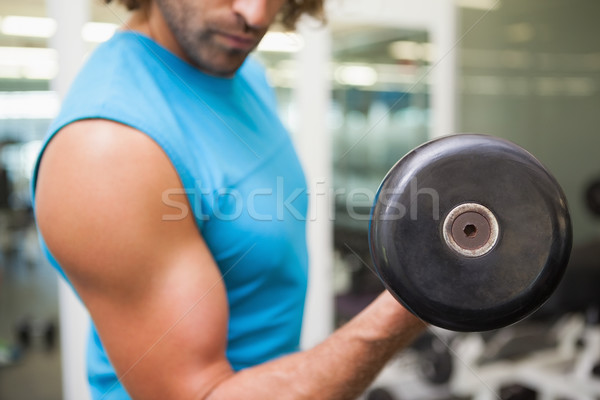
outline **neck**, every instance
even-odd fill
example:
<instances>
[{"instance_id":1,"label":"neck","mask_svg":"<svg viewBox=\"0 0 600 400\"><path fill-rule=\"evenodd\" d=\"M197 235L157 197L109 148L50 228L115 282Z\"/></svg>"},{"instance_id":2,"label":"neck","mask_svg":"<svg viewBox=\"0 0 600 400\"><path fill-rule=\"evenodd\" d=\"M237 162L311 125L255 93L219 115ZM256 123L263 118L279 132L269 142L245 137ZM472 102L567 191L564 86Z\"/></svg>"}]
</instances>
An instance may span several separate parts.
<instances>
[{"instance_id":1,"label":"neck","mask_svg":"<svg viewBox=\"0 0 600 400\"><path fill-rule=\"evenodd\" d=\"M189 63L191 62L178 43L163 17L156 3L152 1L148 7L137 10L133 12L129 20L125 25L125 29L140 32L151 38L156 42L177 56Z\"/></svg>"}]
</instances>

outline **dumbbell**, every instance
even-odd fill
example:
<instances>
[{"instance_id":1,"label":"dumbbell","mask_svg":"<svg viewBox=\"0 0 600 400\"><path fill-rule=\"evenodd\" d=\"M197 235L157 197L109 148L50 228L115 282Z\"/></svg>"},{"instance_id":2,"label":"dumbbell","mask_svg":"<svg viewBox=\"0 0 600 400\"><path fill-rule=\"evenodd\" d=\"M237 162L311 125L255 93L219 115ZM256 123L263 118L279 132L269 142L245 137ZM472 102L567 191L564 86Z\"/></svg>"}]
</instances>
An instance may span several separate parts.
<instances>
[{"instance_id":1,"label":"dumbbell","mask_svg":"<svg viewBox=\"0 0 600 400\"><path fill-rule=\"evenodd\" d=\"M425 322L453 331L485 331L499 328L515 323L533 312L547 300L562 278L568 261L572 244L572 228L565 195L556 180L534 156L512 142L486 135L462 134L435 139L416 148L401 159L387 174L379 187L371 213L369 232L369 246L376 271L383 284L400 303Z\"/></svg>"}]
</instances>

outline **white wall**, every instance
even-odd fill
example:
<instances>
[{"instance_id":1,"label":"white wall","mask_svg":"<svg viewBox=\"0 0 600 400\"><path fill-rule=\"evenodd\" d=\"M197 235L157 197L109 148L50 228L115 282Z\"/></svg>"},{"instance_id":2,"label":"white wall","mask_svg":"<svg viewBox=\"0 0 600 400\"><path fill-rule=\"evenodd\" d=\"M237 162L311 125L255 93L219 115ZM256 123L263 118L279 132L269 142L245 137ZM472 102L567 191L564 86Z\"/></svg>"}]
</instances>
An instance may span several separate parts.
<instances>
[{"instance_id":1,"label":"white wall","mask_svg":"<svg viewBox=\"0 0 600 400\"><path fill-rule=\"evenodd\" d=\"M90 398L86 377L85 358L86 341L89 328L89 318L87 312L72 290L63 280L59 277L59 303L62 367L63 371L63 399L68 400L85 400ZM65 95L72 81L80 67L85 54L85 47L81 34L81 30L85 22L89 21L89 1L57 0L47 0L47 6L48 16L56 20L58 28L56 33L50 41L50 46L58 51L59 59L59 71L57 76L51 84L51 89L57 91L62 99Z\"/></svg>"}]
</instances>

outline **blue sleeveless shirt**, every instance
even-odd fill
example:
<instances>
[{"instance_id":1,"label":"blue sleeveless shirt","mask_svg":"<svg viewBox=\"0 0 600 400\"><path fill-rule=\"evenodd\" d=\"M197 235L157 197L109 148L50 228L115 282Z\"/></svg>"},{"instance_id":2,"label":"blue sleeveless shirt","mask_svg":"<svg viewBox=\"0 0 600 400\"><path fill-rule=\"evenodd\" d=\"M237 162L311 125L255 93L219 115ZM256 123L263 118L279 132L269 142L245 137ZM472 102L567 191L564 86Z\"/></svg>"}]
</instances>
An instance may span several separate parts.
<instances>
[{"instance_id":1,"label":"blue sleeveless shirt","mask_svg":"<svg viewBox=\"0 0 600 400\"><path fill-rule=\"evenodd\" d=\"M120 122L141 131L157 142L169 158L180 178L197 224L221 272L226 287L230 314L226 355L235 370L243 369L298 350L307 279L307 257L305 223L307 208L307 195L305 179L289 136L276 114L275 98L265 78L263 69L252 59L248 59L233 78L219 78L200 72L150 39L136 32L118 32L112 39L98 47L81 70L64 102L60 114L50 127L32 179L34 196L39 161L47 144L60 129L77 120L97 118ZM93 399L122 400L130 398L119 382L95 328L92 324L87 356L88 373ZM41 238L42 245L52 265L66 278L65 274ZM167 204L172 205L174 220L182 213L181 206L167 199Z\"/></svg>"}]
</instances>

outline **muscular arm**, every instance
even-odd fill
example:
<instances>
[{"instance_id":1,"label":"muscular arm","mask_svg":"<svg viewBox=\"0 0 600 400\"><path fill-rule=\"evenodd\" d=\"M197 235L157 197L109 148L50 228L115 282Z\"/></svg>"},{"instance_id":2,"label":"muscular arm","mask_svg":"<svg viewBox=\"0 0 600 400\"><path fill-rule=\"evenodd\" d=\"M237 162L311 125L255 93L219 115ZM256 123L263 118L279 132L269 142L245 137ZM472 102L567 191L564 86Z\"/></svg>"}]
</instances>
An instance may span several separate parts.
<instances>
[{"instance_id":1,"label":"muscular arm","mask_svg":"<svg viewBox=\"0 0 600 400\"><path fill-rule=\"evenodd\" d=\"M266 399L350 399L362 392L392 355L412 340L423 329L423 324L404 309L388 294L384 293L363 312L315 348L288 356L235 373L225 357L228 313L227 299L220 273L196 226L191 212L181 221L164 221L161 217L174 211L161 202L164 190L182 187L177 175L160 147L145 135L129 127L102 120L87 120L68 125L49 145L41 163L36 195L36 214L39 227L50 250L59 262L90 312L111 361L128 392L136 400L165 399Z\"/></svg>"}]
</instances>

